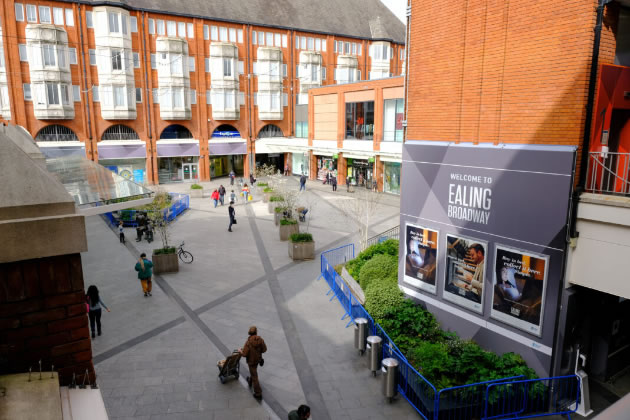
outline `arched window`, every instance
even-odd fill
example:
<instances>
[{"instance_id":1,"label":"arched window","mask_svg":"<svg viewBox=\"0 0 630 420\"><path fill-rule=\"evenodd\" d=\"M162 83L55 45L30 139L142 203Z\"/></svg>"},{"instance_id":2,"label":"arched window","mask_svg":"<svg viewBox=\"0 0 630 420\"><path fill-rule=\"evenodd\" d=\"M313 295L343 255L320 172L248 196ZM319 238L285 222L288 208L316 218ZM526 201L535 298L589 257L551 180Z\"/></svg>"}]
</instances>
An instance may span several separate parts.
<instances>
[{"instance_id":1,"label":"arched window","mask_svg":"<svg viewBox=\"0 0 630 420\"><path fill-rule=\"evenodd\" d=\"M121 124L110 126L103 134L100 140L139 140L138 134L131 128Z\"/></svg>"},{"instance_id":2,"label":"arched window","mask_svg":"<svg viewBox=\"0 0 630 420\"><path fill-rule=\"evenodd\" d=\"M41 129L38 133L35 139L36 142L53 141L79 141L79 140L75 133L70 129L64 126L58 125L50 125Z\"/></svg>"},{"instance_id":3,"label":"arched window","mask_svg":"<svg viewBox=\"0 0 630 420\"><path fill-rule=\"evenodd\" d=\"M283 137L284 137L284 135L281 129L277 126L273 124L268 124L261 129L259 133L258 138Z\"/></svg>"},{"instance_id":4,"label":"arched window","mask_svg":"<svg viewBox=\"0 0 630 420\"><path fill-rule=\"evenodd\" d=\"M212 134L212 138L240 138L241 136L239 132L236 128L228 124L224 124L219 126L214 130Z\"/></svg>"},{"instance_id":5,"label":"arched window","mask_svg":"<svg viewBox=\"0 0 630 420\"><path fill-rule=\"evenodd\" d=\"M176 123L165 128L161 134L160 139L192 139L193 137L190 131L185 127Z\"/></svg>"}]
</instances>

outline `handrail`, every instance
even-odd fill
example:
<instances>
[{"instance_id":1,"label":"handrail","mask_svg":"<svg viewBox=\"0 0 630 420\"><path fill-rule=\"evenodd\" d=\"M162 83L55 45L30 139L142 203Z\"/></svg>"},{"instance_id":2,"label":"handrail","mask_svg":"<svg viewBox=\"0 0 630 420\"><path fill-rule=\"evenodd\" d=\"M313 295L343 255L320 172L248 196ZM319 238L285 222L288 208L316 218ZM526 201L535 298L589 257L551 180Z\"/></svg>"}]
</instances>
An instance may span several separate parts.
<instances>
[{"instance_id":1,"label":"handrail","mask_svg":"<svg viewBox=\"0 0 630 420\"><path fill-rule=\"evenodd\" d=\"M366 242L365 248L363 250L373 245L389 239L399 239L400 225L398 225L368 239Z\"/></svg>"},{"instance_id":2,"label":"handrail","mask_svg":"<svg viewBox=\"0 0 630 420\"><path fill-rule=\"evenodd\" d=\"M621 195L630 195L630 153L604 152L590 152L588 161L587 176L585 190L588 192Z\"/></svg>"}]
</instances>

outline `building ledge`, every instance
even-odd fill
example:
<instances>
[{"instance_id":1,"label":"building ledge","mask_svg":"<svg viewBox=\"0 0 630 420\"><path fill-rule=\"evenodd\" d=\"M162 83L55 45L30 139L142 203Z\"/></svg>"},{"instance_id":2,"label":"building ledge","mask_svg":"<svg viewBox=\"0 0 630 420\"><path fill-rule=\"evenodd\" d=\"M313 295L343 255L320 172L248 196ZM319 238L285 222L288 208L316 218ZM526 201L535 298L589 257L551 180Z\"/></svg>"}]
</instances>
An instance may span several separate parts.
<instances>
[{"instance_id":1,"label":"building ledge","mask_svg":"<svg viewBox=\"0 0 630 420\"><path fill-rule=\"evenodd\" d=\"M630 208L630 197L626 196L600 194L586 193L582 193L579 199L580 203L585 203L596 204L619 207Z\"/></svg>"}]
</instances>

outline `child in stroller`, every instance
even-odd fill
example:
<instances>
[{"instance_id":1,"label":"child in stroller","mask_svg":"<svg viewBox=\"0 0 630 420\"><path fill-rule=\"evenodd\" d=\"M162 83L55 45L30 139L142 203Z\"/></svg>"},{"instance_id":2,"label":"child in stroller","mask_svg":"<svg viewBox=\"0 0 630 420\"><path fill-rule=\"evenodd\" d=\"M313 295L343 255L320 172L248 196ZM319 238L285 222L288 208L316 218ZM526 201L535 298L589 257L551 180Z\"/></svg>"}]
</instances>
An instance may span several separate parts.
<instances>
[{"instance_id":1,"label":"child in stroller","mask_svg":"<svg viewBox=\"0 0 630 420\"><path fill-rule=\"evenodd\" d=\"M217 366L219 370L219 379L223 385L231 375L233 377L238 380L240 369L240 362L241 354L239 350L235 349L230 356L225 359L221 360L217 362Z\"/></svg>"}]
</instances>

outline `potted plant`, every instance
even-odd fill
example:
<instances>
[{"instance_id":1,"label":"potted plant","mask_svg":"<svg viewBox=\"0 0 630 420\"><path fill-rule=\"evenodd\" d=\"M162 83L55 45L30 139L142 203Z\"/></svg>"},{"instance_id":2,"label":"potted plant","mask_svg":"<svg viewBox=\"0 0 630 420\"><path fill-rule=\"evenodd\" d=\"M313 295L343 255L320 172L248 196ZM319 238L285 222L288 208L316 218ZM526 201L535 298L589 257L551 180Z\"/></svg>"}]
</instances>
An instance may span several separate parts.
<instances>
[{"instance_id":1,"label":"potted plant","mask_svg":"<svg viewBox=\"0 0 630 420\"><path fill-rule=\"evenodd\" d=\"M297 220L293 219L283 218L280 220L279 235L281 241L287 241L290 235L295 233L299 233L299 226Z\"/></svg>"},{"instance_id":2,"label":"potted plant","mask_svg":"<svg viewBox=\"0 0 630 420\"><path fill-rule=\"evenodd\" d=\"M155 274L170 272L176 272L179 270L178 263L178 257L176 252L176 248L169 245L170 232L169 230L170 226L168 221L165 217L165 210L163 210L165 202L170 202L170 197L167 192L158 191L153 201L149 206L149 217L154 228L159 235L162 243L162 248L154 249L152 255L153 269Z\"/></svg>"},{"instance_id":3,"label":"potted plant","mask_svg":"<svg viewBox=\"0 0 630 420\"><path fill-rule=\"evenodd\" d=\"M274 212L274 222L276 226L278 226L286 211L286 208L282 207L275 207Z\"/></svg>"},{"instance_id":4,"label":"potted plant","mask_svg":"<svg viewBox=\"0 0 630 420\"><path fill-rule=\"evenodd\" d=\"M290 235L288 245L288 249L289 257L295 260L310 260L314 259L315 255L315 243L313 240L312 234L308 233L295 233Z\"/></svg>"},{"instance_id":5,"label":"potted plant","mask_svg":"<svg viewBox=\"0 0 630 420\"><path fill-rule=\"evenodd\" d=\"M269 198L268 209L270 213L274 213L274 209L278 206L282 205L284 201L284 198L280 196L276 195Z\"/></svg>"},{"instance_id":6,"label":"potted plant","mask_svg":"<svg viewBox=\"0 0 630 420\"><path fill-rule=\"evenodd\" d=\"M255 186L261 191L270 186L269 185L267 182L266 182L256 182Z\"/></svg>"},{"instance_id":7,"label":"potted plant","mask_svg":"<svg viewBox=\"0 0 630 420\"><path fill-rule=\"evenodd\" d=\"M269 202L269 200L273 192L273 189L270 187L265 187L263 190L263 202Z\"/></svg>"},{"instance_id":8,"label":"potted plant","mask_svg":"<svg viewBox=\"0 0 630 420\"><path fill-rule=\"evenodd\" d=\"M190 190L191 188L190 194L191 198L202 198L203 196L203 186L195 183L190 185Z\"/></svg>"}]
</instances>

